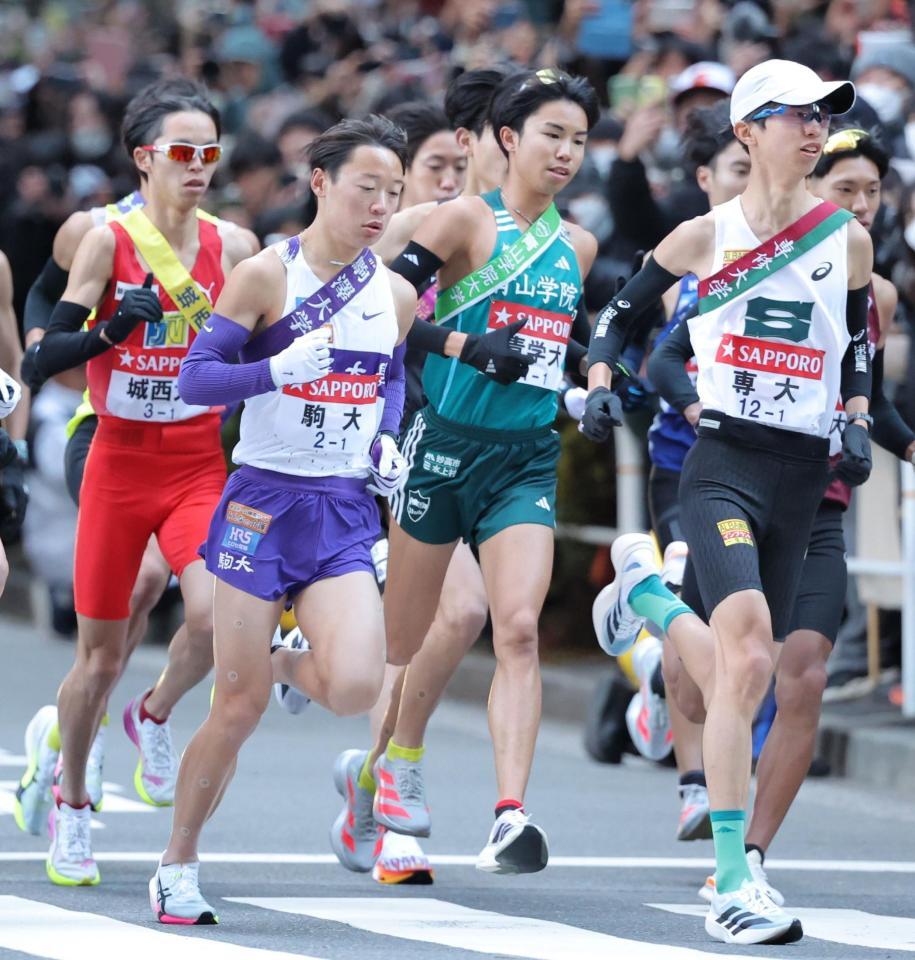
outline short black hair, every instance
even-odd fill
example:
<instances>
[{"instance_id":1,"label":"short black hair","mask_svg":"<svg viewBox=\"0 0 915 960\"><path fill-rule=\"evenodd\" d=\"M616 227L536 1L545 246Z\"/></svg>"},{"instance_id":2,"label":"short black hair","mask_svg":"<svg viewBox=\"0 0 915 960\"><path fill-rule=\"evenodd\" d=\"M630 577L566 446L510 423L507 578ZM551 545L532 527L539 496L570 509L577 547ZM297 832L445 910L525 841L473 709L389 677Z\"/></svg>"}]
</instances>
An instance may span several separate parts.
<instances>
[{"instance_id":1,"label":"short black hair","mask_svg":"<svg viewBox=\"0 0 915 960\"><path fill-rule=\"evenodd\" d=\"M339 122L314 139L308 149L308 160L312 169L323 169L333 180L342 166L346 164L357 148L363 145L387 149L396 154L405 172L407 152L407 134L389 119L373 113L363 119L346 119Z\"/></svg>"},{"instance_id":2,"label":"short black hair","mask_svg":"<svg viewBox=\"0 0 915 960\"><path fill-rule=\"evenodd\" d=\"M496 90L505 79L513 73L523 73L517 68L496 67L470 70L461 73L452 80L447 89L444 101L444 111L452 129L464 128L480 136L489 120L489 108Z\"/></svg>"},{"instance_id":3,"label":"short black hair","mask_svg":"<svg viewBox=\"0 0 915 960\"><path fill-rule=\"evenodd\" d=\"M267 139L249 129L245 129L240 132L230 156L228 166L231 177L236 178L256 170L275 167L278 171L282 164L282 156L275 142Z\"/></svg>"},{"instance_id":4,"label":"short black hair","mask_svg":"<svg viewBox=\"0 0 915 960\"><path fill-rule=\"evenodd\" d=\"M452 129L444 110L429 101L414 100L390 108L385 114L391 122L402 129L406 135L406 169L411 167L420 148L427 139L437 133L445 131L449 133Z\"/></svg>"},{"instance_id":5,"label":"short black hair","mask_svg":"<svg viewBox=\"0 0 915 960\"><path fill-rule=\"evenodd\" d=\"M199 111L209 116L215 124L218 139L221 134L221 119L219 111L210 99L204 87L189 79L178 78L156 81L140 90L127 104L121 127L121 139L129 158L133 161L133 152L138 147L150 144L161 132L164 119L170 114L187 111Z\"/></svg>"},{"instance_id":6,"label":"short black hair","mask_svg":"<svg viewBox=\"0 0 915 960\"><path fill-rule=\"evenodd\" d=\"M334 119L324 111L319 108L305 108L292 113L283 120L277 132L277 140L291 130L300 129L310 129L323 132L333 125Z\"/></svg>"},{"instance_id":7,"label":"short black hair","mask_svg":"<svg viewBox=\"0 0 915 960\"><path fill-rule=\"evenodd\" d=\"M826 176L838 161L860 156L871 160L877 168L880 180L884 179L890 168L890 154L875 131L849 126L845 126L831 131L815 168L811 176L818 179Z\"/></svg>"},{"instance_id":8,"label":"short black hair","mask_svg":"<svg viewBox=\"0 0 915 960\"><path fill-rule=\"evenodd\" d=\"M710 107L695 109L688 114L685 133L682 142L683 157L688 168L693 172L700 166L711 166L719 154L737 139L729 120L729 102L725 100Z\"/></svg>"},{"instance_id":9,"label":"short black hair","mask_svg":"<svg viewBox=\"0 0 915 960\"><path fill-rule=\"evenodd\" d=\"M494 94L490 109L490 122L498 143L504 154L509 156L498 133L504 127L508 127L519 134L527 118L537 111L545 103L566 100L579 105L585 113L589 132L599 120L600 112L598 97L591 83L584 77L570 75L558 70L548 68L535 71L529 71L507 77Z\"/></svg>"}]
</instances>

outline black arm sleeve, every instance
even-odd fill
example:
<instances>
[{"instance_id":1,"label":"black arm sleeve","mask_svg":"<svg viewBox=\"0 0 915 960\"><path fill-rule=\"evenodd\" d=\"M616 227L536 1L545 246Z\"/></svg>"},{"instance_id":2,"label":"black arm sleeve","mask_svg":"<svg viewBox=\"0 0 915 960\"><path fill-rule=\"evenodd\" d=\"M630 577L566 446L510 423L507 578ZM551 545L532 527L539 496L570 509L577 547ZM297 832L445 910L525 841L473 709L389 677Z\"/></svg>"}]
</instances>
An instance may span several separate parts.
<instances>
[{"instance_id":1,"label":"black arm sleeve","mask_svg":"<svg viewBox=\"0 0 915 960\"><path fill-rule=\"evenodd\" d=\"M35 356L36 367L43 377L48 378L65 370L78 366L108 349L110 345L100 338L104 324L97 324L90 332L81 329L91 311L84 306L66 301L59 301L52 312L50 324Z\"/></svg>"},{"instance_id":2,"label":"black arm sleeve","mask_svg":"<svg viewBox=\"0 0 915 960\"><path fill-rule=\"evenodd\" d=\"M905 459L907 447L915 440L915 432L907 425L898 411L886 396L883 389L884 369L884 351L881 349L876 352L872 367L873 373L869 411L874 420L871 436L876 443L900 459Z\"/></svg>"},{"instance_id":3,"label":"black arm sleeve","mask_svg":"<svg viewBox=\"0 0 915 960\"><path fill-rule=\"evenodd\" d=\"M851 338L842 361L841 370L841 396L844 403L853 397L862 396L870 399L872 384L872 375L869 346L867 336L869 284L856 290L849 290L847 295L846 316L847 328Z\"/></svg>"},{"instance_id":4,"label":"black arm sleeve","mask_svg":"<svg viewBox=\"0 0 915 960\"><path fill-rule=\"evenodd\" d=\"M693 355L688 323L684 321L677 325L659 345L655 347L648 361L648 377L660 396L681 413L690 405L699 401L699 397L685 369L685 365Z\"/></svg>"},{"instance_id":5,"label":"black arm sleeve","mask_svg":"<svg viewBox=\"0 0 915 960\"><path fill-rule=\"evenodd\" d=\"M406 338L408 349L445 356L445 344L449 334L454 331L448 328L420 320L414 322Z\"/></svg>"},{"instance_id":6,"label":"black arm sleeve","mask_svg":"<svg viewBox=\"0 0 915 960\"><path fill-rule=\"evenodd\" d=\"M428 286L429 278L434 276L443 263L439 257L421 245L411 241L389 266L391 270L401 275L419 291Z\"/></svg>"},{"instance_id":7,"label":"black arm sleeve","mask_svg":"<svg viewBox=\"0 0 915 960\"><path fill-rule=\"evenodd\" d=\"M24 334L34 329L47 330L55 303L59 301L66 288L69 272L62 269L53 259L49 258L27 293L23 313Z\"/></svg>"},{"instance_id":8,"label":"black arm sleeve","mask_svg":"<svg viewBox=\"0 0 915 960\"><path fill-rule=\"evenodd\" d=\"M587 349L584 345L573 339L568 340L565 362L565 370L574 373L580 373L580 365L581 361L587 354Z\"/></svg>"},{"instance_id":9,"label":"black arm sleeve","mask_svg":"<svg viewBox=\"0 0 915 960\"><path fill-rule=\"evenodd\" d=\"M659 265L651 255L640 271L631 278L597 316L588 350L589 366L599 363L605 363L612 367L617 360L628 330L639 317L652 307L663 294L680 279Z\"/></svg>"}]
</instances>

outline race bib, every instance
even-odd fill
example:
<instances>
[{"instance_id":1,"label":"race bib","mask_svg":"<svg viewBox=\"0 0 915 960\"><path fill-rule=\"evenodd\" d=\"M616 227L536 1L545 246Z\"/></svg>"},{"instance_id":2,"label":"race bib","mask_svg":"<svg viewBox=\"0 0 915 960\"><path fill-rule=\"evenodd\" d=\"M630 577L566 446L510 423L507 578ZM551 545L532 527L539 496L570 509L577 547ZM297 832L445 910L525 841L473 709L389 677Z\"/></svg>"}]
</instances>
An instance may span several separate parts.
<instances>
[{"instance_id":1,"label":"race bib","mask_svg":"<svg viewBox=\"0 0 915 960\"><path fill-rule=\"evenodd\" d=\"M526 320L525 325L510 340L511 346L535 358L525 375L518 382L556 392L562 384L566 351L573 318L568 314L549 311L535 306L518 304L503 300L495 300L489 308L488 330L496 330L522 319Z\"/></svg>"}]
</instances>

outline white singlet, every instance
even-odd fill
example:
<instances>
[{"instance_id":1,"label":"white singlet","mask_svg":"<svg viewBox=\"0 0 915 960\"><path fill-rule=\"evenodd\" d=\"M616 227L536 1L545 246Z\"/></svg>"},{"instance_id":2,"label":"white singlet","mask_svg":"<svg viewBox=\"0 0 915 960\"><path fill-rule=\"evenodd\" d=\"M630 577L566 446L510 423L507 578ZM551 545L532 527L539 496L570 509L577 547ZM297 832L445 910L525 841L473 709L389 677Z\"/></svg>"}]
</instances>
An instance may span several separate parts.
<instances>
[{"instance_id":1,"label":"white singlet","mask_svg":"<svg viewBox=\"0 0 915 960\"><path fill-rule=\"evenodd\" d=\"M366 285L329 320L332 328L332 370L322 378L307 384L289 386L246 400L240 424L240 441L232 452L235 463L306 477L367 477L371 466L370 449L377 432L384 401L379 393L400 333L387 269L379 262ZM290 332L286 342L306 331L295 326L287 316L326 285L307 266L296 237L270 246L286 268L286 292L281 323ZM328 322L322 307L318 320Z\"/></svg>"},{"instance_id":2,"label":"white singlet","mask_svg":"<svg viewBox=\"0 0 915 960\"><path fill-rule=\"evenodd\" d=\"M847 227L845 223L812 248L721 306L689 319L690 336L699 370L696 387L703 406L735 417L821 437L828 437L840 391L841 362L849 342L846 317L847 283ZM746 222L739 196L713 209L716 233L715 252L710 277L761 244ZM733 279L739 290L740 276Z\"/></svg>"}]
</instances>

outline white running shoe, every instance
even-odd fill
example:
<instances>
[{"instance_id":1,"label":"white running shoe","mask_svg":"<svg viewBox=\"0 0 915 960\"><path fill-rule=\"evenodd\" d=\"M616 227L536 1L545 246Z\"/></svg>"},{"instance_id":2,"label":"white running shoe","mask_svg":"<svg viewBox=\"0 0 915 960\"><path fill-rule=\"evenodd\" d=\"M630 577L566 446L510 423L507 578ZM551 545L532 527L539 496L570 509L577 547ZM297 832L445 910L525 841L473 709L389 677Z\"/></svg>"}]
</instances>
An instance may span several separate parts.
<instances>
[{"instance_id":1,"label":"white running shoe","mask_svg":"<svg viewBox=\"0 0 915 960\"><path fill-rule=\"evenodd\" d=\"M372 870L372 877L376 882L386 884L419 885L428 885L434 883L434 873L429 860L415 837L400 834L386 830L383 834L382 850Z\"/></svg>"},{"instance_id":2,"label":"white running shoe","mask_svg":"<svg viewBox=\"0 0 915 960\"><path fill-rule=\"evenodd\" d=\"M683 583L686 563L688 555L688 547L685 541L672 541L667 547L664 552L661 573L661 579L665 586L672 592L679 595Z\"/></svg>"},{"instance_id":3,"label":"white running shoe","mask_svg":"<svg viewBox=\"0 0 915 960\"><path fill-rule=\"evenodd\" d=\"M677 834L677 841L691 841L712 838L712 830L710 818L710 808L707 787L693 783L678 786L678 791L681 803ZM700 891L700 896L704 899L708 899L703 893L705 885ZM714 890L714 878L711 876L712 884L712 893Z\"/></svg>"},{"instance_id":4,"label":"white running shoe","mask_svg":"<svg viewBox=\"0 0 915 960\"><path fill-rule=\"evenodd\" d=\"M87 761L85 778L86 788L92 809L97 812L101 811L103 803L103 771L106 731L109 724L109 717L107 711L103 717L96 735L91 746Z\"/></svg>"},{"instance_id":5,"label":"white running shoe","mask_svg":"<svg viewBox=\"0 0 915 960\"><path fill-rule=\"evenodd\" d=\"M652 677L662 655L662 644L657 638L649 636L640 641L634 649L632 659L633 669L640 681L640 688L631 700L626 712L626 723L633 743L641 755L649 760L660 761L667 757L673 748L673 736L666 700L653 691L651 684Z\"/></svg>"},{"instance_id":6,"label":"white running shoe","mask_svg":"<svg viewBox=\"0 0 915 960\"><path fill-rule=\"evenodd\" d=\"M515 809L503 812L495 821L486 845L478 856L476 868L485 872L500 874L517 874L538 872L546 867L549 856L547 836L541 828L530 822L528 815L521 810Z\"/></svg>"},{"instance_id":7,"label":"white running shoe","mask_svg":"<svg viewBox=\"0 0 915 960\"><path fill-rule=\"evenodd\" d=\"M179 765L179 759L172 742L169 722L157 723L152 720L140 721L140 708L146 694L142 693L129 702L123 714L124 731L139 750L139 758L134 777L134 786L141 799L152 806L169 806L173 805Z\"/></svg>"},{"instance_id":8,"label":"white running shoe","mask_svg":"<svg viewBox=\"0 0 915 960\"><path fill-rule=\"evenodd\" d=\"M74 809L64 802L52 808L48 821L48 826L51 842L46 868L49 879L55 884L66 886L97 885L100 881L100 874L92 855L90 834L91 828L91 810L89 806Z\"/></svg>"},{"instance_id":9,"label":"white running shoe","mask_svg":"<svg viewBox=\"0 0 915 960\"><path fill-rule=\"evenodd\" d=\"M295 715L302 713L311 702L310 698L297 689L287 684L278 682L273 685L275 700L288 712ZM284 636L278 626L271 644L271 654L277 647L285 647L292 650L307 652L311 649L307 640L302 634L300 629L296 626Z\"/></svg>"},{"instance_id":10,"label":"white running shoe","mask_svg":"<svg viewBox=\"0 0 915 960\"><path fill-rule=\"evenodd\" d=\"M748 944L785 944L795 942L803 937L801 921L789 915L773 903L756 881L746 879L737 891L714 895L705 921L706 932L715 939L725 943Z\"/></svg>"},{"instance_id":11,"label":"white running shoe","mask_svg":"<svg viewBox=\"0 0 915 960\"><path fill-rule=\"evenodd\" d=\"M28 724L25 734L25 751L28 765L16 790L14 802L14 820L21 830L37 836L46 828L53 800L51 789L60 749L59 733L57 727L57 705L46 705L38 710Z\"/></svg>"},{"instance_id":12,"label":"white running shoe","mask_svg":"<svg viewBox=\"0 0 915 960\"><path fill-rule=\"evenodd\" d=\"M779 907L783 907L785 902L784 896L769 883L766 872L763 865L764 858L757 849L752 849L747 852L747 860L752 877L761 887L769 898Z\"/></svg>"},{"instance_id":13,"label":"white running shoe","mask_svg":"<svg viewBox=\"0 0 915 960\"><path fill-rule=\"evenodd\" d=\"M210 904L201 896L198 883L199 862L181 863L164 865L160 862L156 872L149 882L149 896L150 906L160 923L180 925L212 925L218 923L218 918Z\"/></svg>"},{"instance_id":14,"label":"white running shoe","mask_svg":"<svg viewBox=\"0 0 915 960\"><path fill-rule=\"evenodd\" d=\"M714 897L716 892L716 883L714 874L707 876L705 883L701 886L697 892L699 897L707 903L712 903Z\"/></svg>"},{"instance_id":15,"label":"white running shoe","mask_svg":"<svg viewBox=\"0 0 915 960\"><path fill-rule=\"evenodd\" d=\"M658 573L654 558L654 551L649 537L644 534L627 534L617 538L611 548L611 558L616 574L615 579L599 593L592 606L592 620L599 644L606 653L612 656L620 656L632 647L645 623L645 618L636 614L629 605L628 598L632 588L647 578Z\"/></svg>"}]
</instances>

